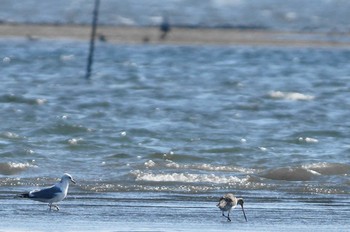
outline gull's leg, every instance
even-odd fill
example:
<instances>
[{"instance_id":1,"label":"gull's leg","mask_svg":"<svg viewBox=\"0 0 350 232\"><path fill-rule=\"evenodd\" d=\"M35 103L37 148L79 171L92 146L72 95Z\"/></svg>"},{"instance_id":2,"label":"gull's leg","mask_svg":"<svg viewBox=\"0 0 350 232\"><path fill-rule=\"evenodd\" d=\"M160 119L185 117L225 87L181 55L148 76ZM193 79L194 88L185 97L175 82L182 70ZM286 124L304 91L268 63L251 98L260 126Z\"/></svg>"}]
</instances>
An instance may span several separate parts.
<instances>
[{"instance_id":1,"label":"gull's leg","mask_svg":"<svg viewBox=\"0 0 350 232\"><path fill-rule=\"evenodd\" d=\"M51 203L49 203L49 211L54 210L52 209L57 209L55 210L59 211L59 207L58 206Z\"/></svg>"},{"instance_id":2,"label":"gull's leg","mask_svg":"<svg viewBox=\"0 0 350 232\"><path fill-rule=\"evenodd\" d=\"M56 205L51 205L58 211L59 211L59 207Z\"/></svg>"}]
</instances>

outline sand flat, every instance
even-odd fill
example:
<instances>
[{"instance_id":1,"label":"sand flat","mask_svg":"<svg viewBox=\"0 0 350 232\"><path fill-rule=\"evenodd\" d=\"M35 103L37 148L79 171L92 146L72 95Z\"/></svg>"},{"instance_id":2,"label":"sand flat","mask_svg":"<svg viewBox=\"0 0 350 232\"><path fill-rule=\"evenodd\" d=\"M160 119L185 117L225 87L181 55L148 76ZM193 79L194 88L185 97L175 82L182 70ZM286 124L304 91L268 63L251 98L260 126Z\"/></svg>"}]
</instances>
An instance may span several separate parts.
<instances>
[{"instance_id":1,"label":"sand flat","mask_svg":"<svg viewBox=\"0 0 350 232\"><path fill-rule=\"evenodd\" d=\"M122 27L99 25L97 32L98 36L103 35L106 41L113 43L129 44L152 43L177 44L180 45L242 45L265 46L282 46L305 47L340 47L345 48L350 46L350 34L309 32L288 32L265 30L247 30L231 29L209 28L180 28L174 27L164 40L160 39L160 32L158 27ZM27 24L0 24L0 38L13 37L26 37L32 39L65 39L88 40L90 36L91 30L90 25L71 25Z\"/></svg>"}]
</instances>

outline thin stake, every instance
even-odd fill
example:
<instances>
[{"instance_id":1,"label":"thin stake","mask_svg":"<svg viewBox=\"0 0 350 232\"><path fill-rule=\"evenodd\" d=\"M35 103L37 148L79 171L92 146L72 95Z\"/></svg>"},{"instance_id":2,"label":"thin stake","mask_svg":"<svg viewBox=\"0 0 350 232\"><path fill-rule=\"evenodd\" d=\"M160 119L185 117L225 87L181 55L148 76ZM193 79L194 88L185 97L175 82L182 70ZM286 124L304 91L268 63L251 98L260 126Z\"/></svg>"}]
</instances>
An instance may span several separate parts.
<instances>
[{"instance_id":1,"label":"thin stake","mask_svg":"<svg viewBox=\"0 0 350 232\"><path fill-rule=\"evenodd\" d=\"M93 13L92 30L90 39L90 43L88 59L86 74L86 79L90 79L91 72L93 60L94 47L95 43L95 38L97 25L98 17L98 11L100 0L95 0L94 10Z\"/></svg>"}]
</instances>

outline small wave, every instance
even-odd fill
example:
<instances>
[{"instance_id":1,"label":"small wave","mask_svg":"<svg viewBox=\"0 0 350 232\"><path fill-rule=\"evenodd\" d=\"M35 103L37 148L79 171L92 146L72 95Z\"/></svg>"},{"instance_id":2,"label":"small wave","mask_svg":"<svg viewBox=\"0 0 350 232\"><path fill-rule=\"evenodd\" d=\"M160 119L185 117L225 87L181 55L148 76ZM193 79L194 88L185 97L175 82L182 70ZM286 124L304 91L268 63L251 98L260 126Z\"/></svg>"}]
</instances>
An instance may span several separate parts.
<instances>
[{"instance_id":1,"label":"small wave","mask_svg":"<svg viewBox=\"0 0 350 232\"><path fill-rule=\"evenodd\" d=\"M7 132L0 133L0 137L8 139L17 139L21 138L19 135L13 132L5 131Z\"/></svg>"},{"instance_id":2,"label":"small wave","mask_svg":"<svg viewBox=\"0 0 350 232\"><path fill-rule=\"evenodd\" d=\"M169 168L186 170L190 169L194 170L213 171L235 172L237 172L247 174L252 174L257 172L257 170L255 169L246 168L234 166L215 165L209 164L180 164L170 160L166 160L166 163L164 164L157 163L152 160L147 161L143 164L148 168L152 168L157 166L160 167L165 167Z\"/></svg>"},{"instance_id":3,"label":"small wave","mask_svg":"<svg viewBox=\"0 0 350 232\"><path fill-rule=\"evenodd\" d=\"M55 123L48 127L42 128L45 132L61 134L71 134L83 132L89 132L93 130L89 128L82 125L76 124L72 124L68 122L58 122L60 123Z\"/></svg>"},{"instance_id":4,"label":"small wave","mask_svg":"<svg viewBox=\"0 0 350 232\"><path fill-rule=\"evenodd\" d=\"M167 161L169 162L165 165L168 167L184 169L193 169L209 171L221 171L234 172L238 172L248 174L252 174L256 172L256 170L254 169L245 168L233 166L226 166L220 165L218 166L210 164L193 164L189 165L185 164L179 164L171 161Z\"/></svg>"},{"instance_id":5,"label":"small wave","mask_svg":"<svg viewBox=\"0 0 350 232\"><path fill-rule=\"evenodd\" d=\"M318 143L319 141L317 139L308 137L302 138L304 137L299 137L298 140L299 142L314 143Z\"/></svg>"},{"instance_id":6,"label":"small wave","mask_svg":"<svg viewBox=\"0 0 350 232\"><path fill-rule=\"evenodd\" d=\"M38 98L30 98L18 95L12 94L2 94L4 95L0 95L0 102L5 103L19 103L33 105L41 105L47 102L47 100L46 99Z\"/></svg>"},{"instance_id":7,"label":"small wave","mask_svg":"<svg viewBox=\"0 0 350 232\"><path fill-rule=\"evenodd\" d=\"M296 190L305 193L309 193L326 194L346 194L347 192L342 189L334 188L335 187L330 188L324 187L306 186L301 187L303 188L296 188Z\"/></svg>"},{"instance_id":8,"label":"small wave","mask_svg":"<svg viewBox=\"0 0 350 232\"><path fill-rule=\"evenodd\" d=\"M74 54L70 54L66 55L62 55L60 56L60 60L64 62L70 62L74 60L75 60L75 58Z\"/></svg>"},{"instance_id":9,"label":"small wave","mask_svg":"<svg viewBox=\"0 0 350 232\"><path fill-rule=\"evenodd\" d=\"M24 171L28 169L28 168L37 167L37 166L27 163L19 163L10 162L6 163L0 163L0 174L3 175L13 175Z\"/></svg>"},{"instance_id":10,"label":"small wave","mask_svg":"<svg viewBox=\"0 0 350 232\"><path fill-rule=\"evenodd\" d=\"M350 165L346 164L334 163L330 163L323 162L319 163L315 163L313 164L303 165L302 167L309 170L312 170L323 175L337 175L350 174Z\"/></svg>"},{"instance_id":11,"label":"small wave","mask_svg":"<svg viewBox=\"0 0 350 232\"><path fill-rule=\"evenodd\" d=\"M201 151L201 152L210 153L233 153L244 152L244 148L238 147L223 147L219 148L213 148L202 150ZM245 143L247 142L246 139L241 139L240 141L241 143Z\"/></svg>"},{"instance_id":12,"label":"small wave","mask_svg":"<svg viewBox=\"0 0 350 232\"><path fill-rule=\"evenodd\" d=\"M145 172L138 170L132 172L132 174L136 176L136 181L140 181L161 182L173 182L196 183L210 183L221 184L238 183L242 183L247 181L247 178L239 178L235 176L220 176L212 174L201 174L179 173L163 173L157 174L150 172Z\"/></svg>"},{"instance_id":13,"label":"small wave","mask_svg":"<svg viewBox=\"0 0 350 232\"><path fill-rule=\"evenodd\" d=\"M147 192L194 192L199 193L197 192L216 191L221 189L221 188L217 186L213 186L191 185L172 185L166 186L162 185L162 186L146 184L147 185L139 184L130 185L116 184L101 184L97 183L99 184L88 184L80 187L85 191L100 192L130 192L135 191L142 192L146 191Z\"/></svg>"},{"instance_id":14,"label":"small wave","mask_svg":"<svg viewBox=\"0 0 350 232\"><path fill-rule=\"evenodd\" d=\"M286 92L276 91L272 91L267 95L271 98L276 99L281 99L297 101L306 101L313 100L314 98L314 96L310 95L308 95L296 92Z\"/></svg>"},{"instance_id":15,"label":"small wave","mask_svg":"<svg viewBox=\"0 0 350 232\"><path fill-rule=\"evenodd\" d=\"M73 146L78 145L79 141L80 142L84 140L81 138L73 138L68 140L68 144Z\"/></svg>"},{"instance_id":16,"label":"small wave","mask_svg":"<svg viewBox=\"0 0 350 232\"><path fill-rule=\"evenodd\" d=\"M268 179L276 180L297 181L308 181L312 179L312 178L321 174L315 171L311 170L301 167L294 167L296 168L288 167L282 167L284 168L279 168L271 170L268 171L262 174L261 176Z\"/></svg>"},{"instance_id":17,"label":"small wave","mask_svg":"<svg viewBox=\"0 0 350 232\"><path fill-rule=\"evenodd\" d=\"M147 168L150 168L155 166L156 164L154 161L150 160L144 163Z\"/></svg>"}]
</instances>

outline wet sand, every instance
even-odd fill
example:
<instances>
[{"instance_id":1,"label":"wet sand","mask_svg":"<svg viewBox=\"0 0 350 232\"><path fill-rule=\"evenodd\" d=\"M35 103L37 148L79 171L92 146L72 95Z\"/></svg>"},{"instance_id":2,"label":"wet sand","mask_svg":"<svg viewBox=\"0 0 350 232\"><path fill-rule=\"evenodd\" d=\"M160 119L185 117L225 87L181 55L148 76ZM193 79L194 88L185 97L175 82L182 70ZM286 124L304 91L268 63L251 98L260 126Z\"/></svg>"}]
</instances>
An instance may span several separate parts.
<instances>
[{"instance_id":1,"label":"wet sand","mask_svg":"<svg viewBox=\"0 0 350 232\"><path fill-rule=\"evenodd\" d=\"M350 33L326 33L288 32L265 30L216 29L212 28L173 28L164 40L160 38L161 33L158 27L126 27L104 26L99 26L97 32L98 40L120 44L142 44L140 43L187 45L237 45L262 46L324 47L337 47L346 48L350 46ZM89 25L49 25L27 24L0 24L0 38L19 37L23 37L31 40L42 39L62 39L89 40L91 29Z\"/></svg>"},{"instance_id":2,"label":"wet sand","mask_svg":"<svg viewBox=\"0 0 350 232\"><path fill-rule=\"evenodd\" d=\"M317 199L310 200L309 196L300 196L293 199L288 196L282 199L261 197L259 193L254 193L246 198L245 208L248 220L246 223L239 207L231 211L232 223L226 220L216 206L217 200L217 194L210 194L210 196L193 194L161 193L140 193L136 192L112 193L79 193L73 187L67 198L59 204L61 211L48 211L47 204L23 199L13 198L14 193L0 192L0 203L2 207L0 211L0 231L141 231L254 231L346 231L348 224L347 196L336 195L326 196L321 196Z\"/></svg>"}]
</instances>

